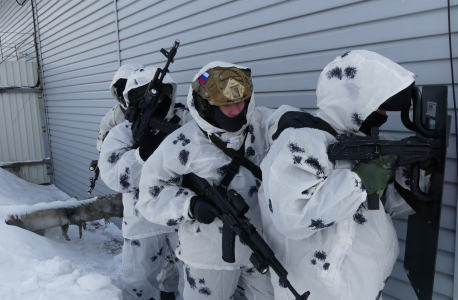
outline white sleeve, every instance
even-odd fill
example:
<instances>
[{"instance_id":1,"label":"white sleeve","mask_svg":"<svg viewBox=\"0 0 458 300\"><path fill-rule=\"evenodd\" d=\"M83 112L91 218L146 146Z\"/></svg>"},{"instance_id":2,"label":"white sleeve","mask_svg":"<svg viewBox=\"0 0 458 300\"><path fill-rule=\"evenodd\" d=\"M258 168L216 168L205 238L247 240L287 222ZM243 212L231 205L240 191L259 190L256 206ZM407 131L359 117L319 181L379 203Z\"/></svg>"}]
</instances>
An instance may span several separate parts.
<instances>
[{"instance_id":1,"label":"white sleeve","mask_svg":"<svg viewBox=\"0 0 458 300\"><path fill-rule=\"evenodd\" d=\"M188 163L184 165L178 164L175 161L179 154L176 147L171 145L176 134L172 134L167 137L145 163L141 176L139 201L136 206L140 213L149 221L158 224L171 226L180 224L183 220L190 220L188 213L191 198L195 195L194 191L181 187L183 175L192 172ZM181 150L187 153L186 161L190 162L194 159L191 157L199 152L197 151L186 151L192 148L192 143ZM181 143L177 143L178 147L181 147Z\"/></svg>"},{"instance_id":2,"label":"white sleeve","mask_svg":"<svg viewBox=\"0 0 458 300\"><path fill-rule=\"evenodd\" d=\"M112 128L105 139L102 146L98 164L100 171L100 175L102 179L109 188L117 192L127 193L137 191L139 185L141 170L143 165L143 161L139 155L138 150L129 148L133 145L130 123L126 121Z\"/></svg>"},{"instance_id":3,"label":"white sleeve","mask_svg":"<svg viewBox=\"0 0 458 300\"><path fill-rule=\"evenodd\" d=\"M107 112L107 113L102 119L100 125L100 127L97 140L97 149L100 153L102 144L108 133L112 128L121 123L125 121L124 113L123 113L121 109L120 104L118 104Z\"/></svg>"},{"instance_id":4,"label":"white sleeve","mask_svg":"<svg viewBox=\"0 0 458 300\"><path fill-rule=\"evenodd\" d=\"M272 215L273 222L279 231L289 238L296 240L307 238L318 231L334 225L336 223L353 217L362 203L366 200L367 194L363 188L359 177L348 169L334 169L332 164L327 157L328 138L324 132L313 129L303 128L305 129L286 129L273 144L268 154L260 166L263 172L263 183L267 204Z\"/></svg>"}]
</instances>

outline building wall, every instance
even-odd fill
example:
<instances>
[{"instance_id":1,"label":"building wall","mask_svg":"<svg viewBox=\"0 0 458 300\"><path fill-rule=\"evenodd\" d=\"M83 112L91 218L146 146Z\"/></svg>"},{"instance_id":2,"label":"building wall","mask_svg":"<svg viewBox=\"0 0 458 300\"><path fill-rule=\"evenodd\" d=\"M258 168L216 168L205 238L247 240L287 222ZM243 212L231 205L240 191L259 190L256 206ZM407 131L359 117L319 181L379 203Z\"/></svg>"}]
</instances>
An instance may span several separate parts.
<instances>
[{"instance_id":1,"label":"building wall","mask_svg":"<svg viewBox=\"0 0 458 300\"><path fill-rule=\"evenodd\" d=\"M41 115L44 109L39 100L40 90L36 88L29 88L36 85L38 80L37 67L37 63L30 61L4 61L0 66L0 166L15 174L21 178L33 183L42 184L50 182L50 174L48 174L49 165L44 162L47 157L44 146L43 131Z\"/></svg>"},{"instance_id":2,"label":"building wall","mask_svg":"<svg viewBox=\"0 0 458 300\"><path fill-rule=\"evenodd\" d=\"M171 67L172 76L178 83L178 100L184 102L193 76L204 64L217 59L252 67L257 105L272 107L288 104L313 111L316 107L315 89L318 77L323 67L337 56L353 49L365 49L378 52L417 74L417 85L441 84L451 86L451 80L447 31L447 1L413 0L394 0L360 1L355 0L291 1L268 0L260 1L233 1L223 0L201 1L172 0L166 1L65 1L37 0L38 17L50 144L53 161L55 184L73 196L84 198L91 173L87 169L90 160L98 158L95 143L100 119L115 103L109 92L110 81L119 64L138 62L147 65L162 65L165 59L158 51L163 47L170 47L175 39L180 39L181 43L175 62ZM453 128L448 157L434 299L453 299L455 254L457 161L455 147L456 134ZM401 252L392 275L384 291L384 299L417 299L402 268L407 220L394 220L401 246ZM411 135L402 125L397 114L390 114L390 121L381 128L398 139ZM452 30L455 49L454 62L457 67L458 0L452 0ZM99 180L95 190L96 194L111 193ZM452 93L449 87L449 107L452 107Z\"/></svg>"}]
</instances>

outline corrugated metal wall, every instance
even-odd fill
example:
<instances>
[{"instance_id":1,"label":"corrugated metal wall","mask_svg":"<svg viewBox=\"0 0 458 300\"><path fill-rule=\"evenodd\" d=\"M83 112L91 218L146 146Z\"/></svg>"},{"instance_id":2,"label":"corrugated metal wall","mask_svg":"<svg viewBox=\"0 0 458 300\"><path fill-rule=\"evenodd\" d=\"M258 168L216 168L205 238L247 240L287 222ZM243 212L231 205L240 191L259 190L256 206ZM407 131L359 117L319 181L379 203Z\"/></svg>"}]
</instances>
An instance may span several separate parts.
<instances>
[{"instance_id":1,"label":"corrugated metal wall","mask_svg":"<svg viewBox=\"0 0 458 300\"><path fill-rule=\"evenodd\" d=\"M0 0L0 62L4 60L36 60L35 55L35 49L33 39L33 25L32 10L30 1L26 1L21 7L16 1L6 0ZM21 0L20 3L25 2Z\"/></svg>"},{"instance_id":2,"label":"corrugated metal wall","mask_svg":"<svg viewBox=\"0 0 458 300\"><path fill-rule=\"evenodd\" d=\"M26 91L18 89L6 89L6 87L33 87L38 82L37 66L37 62L15 61L4 61L0 66L0 165L10 165L7 163L24 162L28 162L28 165L23 165L12 168L5 168L9 171L30 182L41 184L50 182L50 177L47 170L48 166L45 163L30 165L31 162L38 162L46 159L43 136L43 132L42 121L40 115L43 111L44 107L39 105L39 96L40 90L35 90L26 88Z\"/></svg>"},{"instance_id":3,"label":"corrugated metal wall","mask_svg":"<svg viewBox=\"0 0 458 300\"><path fill-rule=\"evenodd\" d=\"M53 161L54 183L66 192L81 199L87 198L87 190L89 179L94 174L88 170L90 161L99 157L95 147L98 130L101 118L115 103L109 91L109 86L113 75L118 67L117 44L115 24L114 1L103 1L37 1L38 19L40 37L43 77L44 75L44 92L46 100L49 132L50 146ZM99 179L93 194L107 194L112 193Z\"/></svg>"},{"instance_id":4,"label":"corrugated metal wall","mask_svg":"<svg viewBox=\"0 0 458 300\"><path fill-rule=\"evenodd\" d=\"M351 49L365 49L375 51L397 62L418 75L417 85L440 84L451 85L450 67L448 57L446 0L395 0L361 1L352 0L294 1L267 0L261 1L230 1L226 0L196 1L175 0L163 1L81 1L61 2L42 0L37 2L44 76L55 184L73 196L84 198L90 172L86 169L89 161L96 158L95 142L99 120L114 103L108 90L110 79L118 66L118 50L121 63L136 62L148 65L162 65L165 59L159 52L160 47L170 47L175 39L180 39L181 43L175 63L171 68L173 77L178 83L179 100L184 101L192 77L201 66L213 60L228 61L252 67L257 104L275 108L284 103L312 110L316 108L315 88L319 74L325 65L337 56ZM454 145L456 133L452 130L446 181L434 299L451 299L453 295L456 219L456 154ZM402 267L403 253L401 254L384 292L384 299L416 299ZM396 115L391 115L390 120L383 128L398 139L409 135ZM455 48L455 65L457 65L458 0L452 0L452 29ZM394 220L403 252L407 220ZM105 186L98 184L96 193L109 193ZM453 108L450 89L449 106Z\"/></svg>"}]
</instances>

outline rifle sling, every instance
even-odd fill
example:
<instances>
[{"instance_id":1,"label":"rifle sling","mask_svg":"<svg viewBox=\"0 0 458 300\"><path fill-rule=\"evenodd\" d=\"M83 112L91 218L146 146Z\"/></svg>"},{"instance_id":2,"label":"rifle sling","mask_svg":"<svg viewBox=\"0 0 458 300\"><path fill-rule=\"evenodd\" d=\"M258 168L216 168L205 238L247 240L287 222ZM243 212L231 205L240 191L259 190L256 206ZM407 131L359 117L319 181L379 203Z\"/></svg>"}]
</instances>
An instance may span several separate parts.
<instances>
[{"instance_id":1,"label":"rifle sling","mask_svg":"<svg viewBox=\"0 0 458 300\"><path fill-rule=\"evenodd\" d=\"M204 134L221 150L228 156L232 158L231 163L227 167L227 171L225 177L222 179L221 184L223 187L227 188L230 183L235 176L239 171L241 165L247 169L257 178L262 181L262 174L261 169L252 162L245 158L245 142L247 137L247 133L245 131L245 137L243 142L241 146L237 151L231 148L227 148L227 144L213 134L209 136L205 131L201 129Z\"/></svg>"},{"instance_id":2,"label":"rifle sling","mask_svg":"<svg viewBox=\"0 0 458 300\"><path fill-rule=\"evenodd\" d=\"M325 121L320 118L317 118L317 123L316 121L317 129L327 132L333 136L336 137L338 133Z\"/></svg>"}]
</instances>

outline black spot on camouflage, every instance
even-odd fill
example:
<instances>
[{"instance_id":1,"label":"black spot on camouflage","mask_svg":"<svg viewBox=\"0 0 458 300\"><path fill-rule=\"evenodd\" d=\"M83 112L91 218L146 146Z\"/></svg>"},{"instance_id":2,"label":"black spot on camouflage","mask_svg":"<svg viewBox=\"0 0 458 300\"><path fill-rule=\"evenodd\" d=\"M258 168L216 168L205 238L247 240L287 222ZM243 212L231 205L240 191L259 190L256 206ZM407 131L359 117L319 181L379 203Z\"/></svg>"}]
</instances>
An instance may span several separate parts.
<instances>
[{"instance_id":1,"label":"black spot on camouflage","mask_svg":"<svg viewBox=\"0 0 458 300\"><path fill-rule=\"evenodd\" d=\"M149 188L149 194L153 197L157 197L164 188L164 186L154 186Z\"/></svg>"},{"instance_id":2,"label":"black spot on camouflage","mask_svg":"<svg viewBox=\"0 0 458 300\"><path fill-rule=\"evenodd\" d=\"M119 180L119 182L123 190L127 190L130 186L129 179L130 179L129 172L129 168L126 167L125 173L121 174Z\"/></svg>"},{"instance_id":3,"label":"black spot on camouflage","mask_svg":"<svg viewBox=\"0 0 458 300\"><path fill-rule=\"evenodd\" d=\"M351 52L349 51L347 52L342 55L341 54L341 58L343 58L349 54Z\"/></svg>"},{"instance_id":4,"label":"black spot on camouflage","mask_svg":"<svg viewBox=\"0 0 458 300\"><path fill-rule=\"evenodd\" d=\"M254 132L254 128L252 124L250 124L247 128L249 134L250 132L251 138L251 143L254 143L255 139Z\"/></svg>"},{"instance_id":5,"label":"black spot on camouflage","mask_svg":"<svg viewBox=\"0 0 458 300\"><path fill-rule=\"evenodd\" d=\"M250 267L252 268L248 268L245 272L251 275L251 273L252 275L255 271L254 267Z\"/></svg>"},{"instance_id":6,"label":"black spot on camouflage","mask_svg":"<svg viewBox=\"0 0 458 300\"><path fill-rule=\"evenodd\" d=\"M406 169L407 168L402 168L402 169L401 177L406 179L405 180L404 182L406 186L410 186L410 182L411 176L410 170Z\"/></svg>"},{"instance_id":7,"label":"black spot on camouflage","mask_svg":"<svg viewBox=\"0 0 458 300\"><path fill-rule=\"evenodd\" d=\"M326 224L324 220L319 219L315 220L312 219L311 221L311 225L307 226L313 230L323 229L331 226L335 224L335 222L331 222L327 224Z\"/></svg>"},{"instance_id":8,"label":"black spot on camouflage","mask_svg":"<svg viewBox=\"0 0 458 300\"><path fill-rule=\"evenodd\" d=\"M108 159L108 162L112 164L115 164L120 158L120 153L113 152Z\"/></svg>"},{"instance_id":9,"label":"black spot on camouflage","mask_svg":"<svg viewBox=\"0 0 458 300\"><path fill-rule=\"evenodd\" d=\"M329 80L333 78L338 78L340 81L342 78L342 69L339 67L335 67L327 72L326 75Z\"/></svg>"},{"instance_id":10,"label":"black spot on camouflage","mask_svg":"<svg viewBox=\"0 0 458 300\"><path fill-rule=\"evenodd\" d=\"M354 79L357 72L357 69L354 67L350 67L350 66L346 68L345 68L344 72L346 77L349 79Z\"/></svg>"},{"instance_id":11,"label":"black spot on camouflage","mask_svg":"<svg viewBox=\"0 0 458 300\"><path fill-rule=\"evenodd\" d=\"M311 259L311 263L312 265L316 265L317 263L316 259Z\"/></svg>"},{"instance_id":12,"label":"black spot on camouflage","mask_svg":"<svg viewBox=\"0 0 458 300\"><path fill-rule=\"evenodd\" d=\"M261 186L261 181L257 179L255 179L256 185L258 188Z\"/></svg>"},{"instance_id":13,"label":"black spot on camouflage","mask_svg":"<svg viewBox=\"0 0 458 300\"><path fill-rule=\"evenodd\" d=\"M361 114L357 112L353 112L351 116L351 122L356 125L358 126L358 128L363 124L364 120L363 121L362 116Z\"/></svg>"},{"instance_id":14,"label":"black spot on camouflage","mask_svg":"<svg viewBox=\"0 0 458 300\"><path fill-rule=\"evenodd\" d=\"M189 156L190 152L186 150L182 149L184 150L180 151L179 156L178 158L180 162L182 165L186 165L186 164L188 161Z\"/></svg>"},{"instance_id":15,"label":"black spot on camouflage","mask_svg":"<svg viewBox=\"0 0 458 300\"><path fill-rule=\"evenodd\" d=\"M376 297L375 300L379 300L381 298L382 294L382 290L380 291L379 292Z\"/></svg>"},{"instance_id":16,"label":"black spot on camouflage","mask_svg":"<svg viewBox=\"0 0 458 300\"><path fill-rule=\"evenodd\" d=\"M390 277L389 275L383 282L385 284L386 284Z\"/></svg>"},{"instance_id":17,"label":"black spot on camouflage","mask_svg":"<svg viewBox=\"0 0 458 300\"><path fill-rule=\"evenodd\" d=\"M310 157L309 155L305 161L305 163L312 167L312 168L316 170L316 175L325 179L328 177L324 175L324 171L317 158L316 158L311 155Z\"/></svg>"},{"instance_id":18,"label":"black spot on camouflage","mask_svg":"<svg viewBox=\"0 0 458 300\"><path fill-rule=\"evenodd\" d=\"M248 157L255 156L255 151L251 146L247 148L245 153L245 157Z\"/></svg>"},{"instance_id":19,"label":"black spot on camouflage","mask_svg":"<svg viewBox=\"0 0 458 300\"><path fill-rule=\"evenodd\" d=\"M157 255L154 255L151 259L152 262L156 261L158 257Z\"/></svg>"},{"instance_id":20,"label":"black spot on camouflage","mask_svg":"<svg viewBox=\"0 0 458 300\"><path fill-rule=\"evenodd\" d=\"M362 225L367 222L367 220L362 213L364 207L363 204L361 204L358 209L356 213L353 216L353 220L358 224Z\"/></svg>"},{"instance_id":21,"label":"black spot on camouflage","mask_svg":"<svg viewBox=\"0 0 458 300\"><path fill-rule=\"evenodd\" d=\"M296 143L290 142L288 145L288 147L292 154L293 153L305 153L305 149L298 146Z\"/></svg>"},{"instance_id":22,"label":"black spot on camouflage","mask_svg":"<svg viewBox=\"0 0 458 300\"><path fill-rule=\"evenodd\" d=\"M300 156L293 155L293 164L297 165L300 164L302 165L301 161L302 159L302 157Z\"/></svg>"},{"instance_id":23,"label":"black spot on camouflage","mask_svg":"<svg viewBox=\"0 0 458 300\"><path fill-rule=\"evenodd\" d=\"M139 188L135 187L133 189L133 198L134 200L138 200L139 198Z\"/></svg>"},{"instance_id":24,"label":"black spot on camouflage","mask_svg":"<svg viewBox=\"0 0 458 300\"><path fill-rule=\"evenodd\" d=\"M325 263L324 265L323 263L323 268L324 270L328 270L330 265L330 263Z\"/></svg>"},{"instance_id":25,"label":"black spot on camouflage","mask_svg":"<svg viewBox=\"0 0 458 300\"><path fill-rule=\"evenodd\" d=\"M259 189L258 188L255 184L254 186L250 186L250 188L248 192L248 195L251 197L253 197L254 194L258 192Z\"/></svg>"},{"instance_id":26,"label":"black spot on camouflage","mask_svg":"<svg viewBox=\"0 0 458 300\"><path fill-rule=\"evenodd\" d=\"M138 297L140 298L142 295L143 294L143 290L136 291L138 290L134 289L133 290Z\"/></svg>"},{"instance_id":27,"label":"black spot on camouflage","mask_svg":"<svg viewBox=\"0 0 458 300\"><path fill-rule=\"evenodd\" d=\"M221 176L224 176L226 174L228 166L226 165L224 166L223 166L217 169L217 174Z\"/></svg>"},{"instance_id":28,"label":"black spot on camouflage","mask_svg":"<svg viewBox=\"0 0 458 300\"><path fill-rule=\"evenodd\" d=\"M164 180L160 179L159 181L166 184L173 185L179 185L181 182L182 177L180 176L175 176L177 177L172 177L168 180Z\"/></svg>"},{"instance_id":29,"label":"black spot on camouflage","mask_svg":"<svg viewBox=\"0 0 458 300\"><path fill-rule=\"evenodd\" d=\"M141 245L140 241L138 240L132 240L131 243L132 246L140 247Z\"/></svg>"},{"instance_id":30,"label":"black spot on camouflage","mask_svg":"<svg viewBox=\"0 0 458 300\"><path fill-rule=\"evenodd\" d=\"M124 238L124 242L127 243L131 242L130 241L130 239L126 238Z\"/></svg>"},{"instance_id":31,"label":"black spot on camouflage","mask_svg":"<svg viewBox=\"0 0 458 300\"><path fill-rule=\"evenodd\" d=\"M269 209L272 214L273 212L272 202L270 198L269 201Z\"/></svg>"},{"instance_id":32,"label":"black spot on camouflage","mask_svg":"<svg viewBox=\"0 0 458 300\"><path fill-rule=\"evenodd\" d=\"M201 231L200 227L197 227L196 233L200 233Z\"/></svg>"},{"instance_id":33,"label":"black spot on camouflage","mask_svg":"<svg viewBox=\"0 0 458 300\"><path fill-rule=\"evenodd\" d=\"M199 288L199 293L203 295L207 296L211 295L211 290L207 287L203 287Z\"/></svg>"},{"instance_id":34,"label":"black spot on camouflage","mask_svg":"<svg viewBox=\"0 0 458 300\"><path fill-rule=\"evenodd\" d=\"M166 224L169 226L175 226L181 223L184 219L183 215L182 217L181 217L177 219L169 219Z\"/></svg>"},{"instance_id":35,"label":"black spot on camouflage","mask_svg":"<svg viewBox=\"0 0 458 300\"><path fill-rule=\"evenodd\" d=\"M221 233L222 235L223 231L223 227L218 227L219 233Z\"/></svg>"},{"instance_id":36,"label":"black spot on camouflage","mask_svg":"<svg viewBox=\"0 0 458 300\"><path fill-rule=\"evenodd\" d=\"M134 79L135 86L136 85L138 85L138 83L136 79Z\"/></svg>"},{"instance_id":37,"label":"black spot on camouflage","mask_svg":"<svg viewBox=\"0 0 458 300\"><path fill-rule=\"evenodd\" d=\"M327 254L323 251L317 251L314 253L314 257L321 261L325 261L327 257Z\"/></svg>"},{"instance_id":38,"label":"black spot on camouflage","mask_svg":"<svg viewBox=\"0 0 458 300\"><path fill-rule=\"evenodd\" d=\"M197 288L196 284L196 280L191 276L190 272L190 268L188 267L185 268L186 278L188 283L191 289L195 290Z\"/></svg>"},{"instance_id":39,"label":"black spot on camouflage","mask_svg":"<svg viewBox=\"0 0 458 300\"><path fill-rule=\"evenodd\" d=\"M190 105L191 103L191 107L195 107L194 100L195 99L192 99Z\"/></svg>"},{"instance_id":40,"label":"black spot on camouflage","mask_svg":"<svg viewBox=\"0 0 458 300\"><path fill-rule=\"evenodd\" d=\"M191 141L188 139L186 137L183 133L180 133L176 140L173 141L173 144L177 144L180 140L182 142L182 146L184 146L188 145Z\"/></svg>"},{"instance_id":41,"label":"black spot on camouflage","mask_svg":"<svg viewBox=\"0 0 458 300\"><path fill-rule=\"evenodd\" d=\"M205 285L205 279L203 278L199 278L199 283Z\"/></svg>"},{"instance_id":42,"label":"black spot on camouflage","mask_svg":"<svg viewBox=\"0 0 458 300\"><path fill-rule=\"evenodd\" d=\"M181 194L188 195L188 192L183 188L179 188L175 196L176 197L180 196Z\"/></svg>"}]
</instances>

